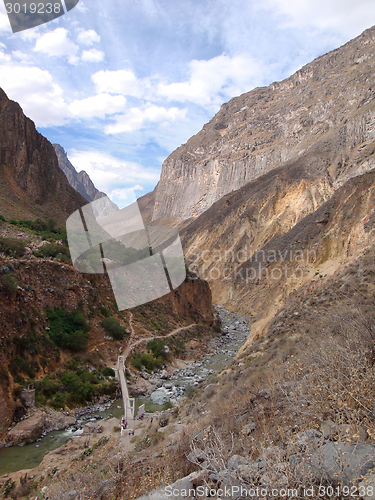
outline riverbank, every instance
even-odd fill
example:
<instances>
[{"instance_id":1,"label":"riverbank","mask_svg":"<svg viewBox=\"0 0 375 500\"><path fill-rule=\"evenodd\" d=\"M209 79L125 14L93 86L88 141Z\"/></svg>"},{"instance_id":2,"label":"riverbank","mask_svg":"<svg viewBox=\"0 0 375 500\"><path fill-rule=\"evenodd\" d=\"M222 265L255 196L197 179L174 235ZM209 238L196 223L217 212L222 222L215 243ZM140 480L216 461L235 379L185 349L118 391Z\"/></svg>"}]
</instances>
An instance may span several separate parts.
<instances>
[{"instance_id":1,"label":"riverbank","mask_svg":"<svg viewBox=\"0 0 375 500\"><path fill-rule=\"evenodd\" d=\"M166 408L165 403L175 406L180 405L191 389L198 386L211 375L223 369L228 365L248 336L251 329L244 319L221 308L217 308L222 322L222 332L205 343L204 349L197 350L196 340L190 341L193 353L197 354L197 360L192 356L185 360L176 360L174 364L152 376L143 370L139 375L139 380L149 383L141 397L137 398L136 407L145 402L147 411L162 411ZM20 454L18 447L0 450L0 469L3 474L17 469L17 460L20 459L20 468L25 469L24 464L27 463L26 454L33 458L30 462L34 468L37 464L36 459L39 450L39 463L43 458L44 453L52 453L59 444L64 445L71 440L77 441L86 422L98 422L101 426L111 416L116 417L112 424L112 428L117 425L122 413L122 408L119 403L107 398L96 404L76 410L68 417L74 419L66 430L52 433L33 445L27 445ZM162 399L151 397L154 392L158 392ZM55 412L59 417L62 412ZM129 388L133 392L133 385ZM11 469L6 467L11 464Z\"/></svg>"}]
</instances>

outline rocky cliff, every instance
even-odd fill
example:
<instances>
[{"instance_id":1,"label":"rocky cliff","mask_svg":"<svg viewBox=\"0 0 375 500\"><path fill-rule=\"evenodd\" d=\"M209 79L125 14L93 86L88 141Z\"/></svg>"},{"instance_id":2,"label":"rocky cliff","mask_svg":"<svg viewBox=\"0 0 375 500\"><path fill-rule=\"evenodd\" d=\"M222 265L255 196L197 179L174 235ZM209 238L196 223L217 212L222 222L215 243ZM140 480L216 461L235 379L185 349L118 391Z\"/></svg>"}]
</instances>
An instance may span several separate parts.
<instances>
[{"instance_id":1,"label":"rocky cliff","mask_svg":"<svg viewBox=\"0 0 375 500\"><path fill-rule=\"evenodd\" d=\"M0 167L1 171L0 186L0 211L5 217L24 218L29 218L37 216L51 217L61 221L65 220L67 216L86 202L69 184L65 176L58 166L57 158L53 147L47 139L38 133L33 122L25 116L20 106L16 102L9 100L5 93L0 89Z\"/></svg>"},{"instance_id":2,"label":"rocky cliff","mask_svg":"<svg viewBox=\"0 0 375 500\"><path fill-rule=\"evenodd\" d=\"M264 88L259 88L235 98L223 105L214 118L196 135L175 151L165 160L157 189L153 219L170 217L184 219L196 217L225 195L272 170L315 151L324 155L325 169L333 187L337 188L350 178L365 172L375 166L374 150L375 126L375 88L373 84L373 76L375 68L375 28L371 28L342 47L314 60L287 79Z\"/></svg>"},{"instance_id":3,"label":"rocky cliff","mask_svg":"<svg viewBox=\"0 0 375 500\"><path fill-rule=\"evenodd\" d=\"M86 200L90 202L107 196L104 192L100 192L95 186L87 173L84 171L77 172L77 171L70 161L64 148L58 144L53 144L58 160L59 166L66 176L71 186L83 196ZM100 215L102 216L106 216L114 210L118 210L117 205L107 198L107 201L101 210Z\"/></svg>"}]
</instances>

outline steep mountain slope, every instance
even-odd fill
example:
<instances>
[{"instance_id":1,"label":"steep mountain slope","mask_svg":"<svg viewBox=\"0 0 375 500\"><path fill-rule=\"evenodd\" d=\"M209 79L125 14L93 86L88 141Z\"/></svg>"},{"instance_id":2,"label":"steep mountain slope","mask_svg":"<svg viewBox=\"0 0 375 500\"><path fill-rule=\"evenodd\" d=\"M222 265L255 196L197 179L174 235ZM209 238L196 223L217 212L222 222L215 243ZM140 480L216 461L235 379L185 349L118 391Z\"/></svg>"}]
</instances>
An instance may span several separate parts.
<instances>
[{"instance_id":1,"label":"steep mountain slope","mask_svg":"<svg viewBox=\"0 0 375 500\"><path fill-rule=\"evenodd\" d=\"M298 162L287 168L283 168L269 173L219 201L192 223L182 230L183 243L187 251L189 266L210 282L214 300L232 309L253 317L257 320L252 329L252 337L265 331L265 327L274 315L299 288L333 273L348 266L353 259L365 253L374 241L375 229L375 170L351 179L330 196L332 188L324 177L312 184ZM310 213L297 215L299 206L310 207ZM315 191L318 184L321 192Z\"/></svg>"},{"instance_id":2,"label":"steep mountain slope","mask_svg":"<svg viewBox=\"0 0 375 500\"><path fill-rule=\"evenodd\" d=\"M375 68L375 28L373 27L342 47L319 58L304 67L289 78L265 88L259 88L235 98L223 105L215 117L195 136L172 153L164 162L160 181L157 187L153 219L170 217L184 219L196 217L225 195L270 171L304 155L306 171L309 166L307 153L312 150L323 152L325 156L327 175L331 178L332 186L336 188L352 177L368 171L375 166L374 156L375 120L375 89L373 83L373 76Z\"/></svg>"},{"instance_id":3,"label":"steep mountain slope","mask_svg":"<svg viewBox=\"0 0 375 500\"><path fill-rule=\"evenodd\" d=\"M87 200L90 202L108 196L104 193L99 191L92 182L88 174L84 171L77 172L75 168L70 161L65 151L61 145L57 144L53 144L58 160L59 166L66 176L71 186L77 191ZM101 214L103 216L107 215L114 210L118 210L117 205L107 198L107 203L102 207Z\"/></svg>"},{"instance_id":4,"label":"steep mountain slope","mask_svg":"<svg viewBox=\"0 0 375 500\"><path fill-rule=\"evenodd\" d=\"M85 204L85 199L69 185L65 176L59 167L54 149L47 139L38 133L33 122L25 116L19 104L8 99L5 93L0 88L0 212L5 216L11 218L33 218L38 217L53 218L61 222L76 209Z\"/></svg>"}]
</instances>

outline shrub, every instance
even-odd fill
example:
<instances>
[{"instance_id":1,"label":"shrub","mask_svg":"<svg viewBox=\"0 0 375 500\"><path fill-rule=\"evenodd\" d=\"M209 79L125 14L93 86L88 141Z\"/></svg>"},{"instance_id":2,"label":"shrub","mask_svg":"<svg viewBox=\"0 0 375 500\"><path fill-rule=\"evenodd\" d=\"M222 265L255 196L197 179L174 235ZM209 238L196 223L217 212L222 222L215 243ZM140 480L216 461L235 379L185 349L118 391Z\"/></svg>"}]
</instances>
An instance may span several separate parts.
<instances>
[{"instance_id":1,"label":"shrub","mask_svg":"<svg viewBox=\"0 0 375 500\"><path fill-rule=\"evenodd\" d=\"M2 221L6 222L6 218L1 214L0 215L0 221Z\"/></svg>"},{"instance_id":2,"label":"shrub","mask_svg":"<svg viewBox=\"0 0 375 500\"><path fill-rule=\"evenodd\" d=\"M10 295L16 295L17 291L18 283L16 279L9 275L5 275L0 277L0 291L4 291L6 293Z\"/></svg>"},{"instance_id":3,"label":"shrub","mask_svg":"<svg viewBox=\"0 0 375 500\"><path fill-rule=\"evenodd\" d=\"M126 334L127 333L126 328L122 327L118 321L113 317L112 316L105 319L100 323L101 325L109 336L110 336L115 340L122 340Z\"/></svg>"},{"instance_id":4,"label":"shrub","mask_svg":"<svg viewBox=\"0 0 375 500\"><path fill-rule=\"evenodd\" d=\"M90 328L82 312L77 310L70 312L65 312L58 308L56 308L52 311L47 311L47 318L50 324L50 328L49 335L52 341L59 347L76 352L85 350L87 347L87 334Z\"/></svg>"},{"instance_id":5,"label":"shrub","mask_svg":"<svg viewBox=\"0 0 375 500\"><path fill-rule=\"evenodd\" d=\"M0 252L2 252L10 256L19 257L23 255L25 251L25 245L24 245L22 240L11 238L0 237Z\"/></svg>"},{"instance_id":6,"label":"shrub","mask_svg":"<svg viewBox=\"0 0 375 500\"><path fill-rule=\"evenodd\" d=\"M8 368L10 372L13 376L17 376L21 373L27 374L27 375L30 379L34 379L36 375L35 370L35 368L26 358L22 357L17 357L11 361L8 367Z\"/></svg>"},{"instance_id":7,"label":"shrub","mask_svg":"<svg viewBox=\"0 0 375 500\"><path fill-rule=\"evenodd\" d=\"M59 410L65 406L65 397L63 393L62 392L58 392L52 400L51 403L51 405L54 409Z\"/></svg>"},{"instance_id":8,"label":"shrub","mask_svg":"<svg viewBox=\"0 0 375 500\"><path fill-rule=\"evenodd\" d=\"M164 359L168 356L165 350L165 345L163 341L157 339L153 339L147 343L147 347L150 352L152 352L152 353L155 358L159 358L160 357Z\"/></svg>"},{"instance_id":9,"label":"shrub","mask_svg":"<svg viewBox=\"0 0 375 500\"><path fill-rule=\"evenodd\" d=\"M39 248L37 252L38 256L49 257L59 257L59 261L61 258L68 260L70 256L69 250L68 247L54 243L50 243L52 244L45 245Z\"/></svg>"},{"instance_id":10,"label":"shrub","mask_svg":"<svg viewBox=\"0 0 375 500\"><path fill-rule=\"evenodd\" d=\"M105 367L102 372L105 377L115 377L115 372L112 368L106 367Z\"/></svg>"}]
</instances>

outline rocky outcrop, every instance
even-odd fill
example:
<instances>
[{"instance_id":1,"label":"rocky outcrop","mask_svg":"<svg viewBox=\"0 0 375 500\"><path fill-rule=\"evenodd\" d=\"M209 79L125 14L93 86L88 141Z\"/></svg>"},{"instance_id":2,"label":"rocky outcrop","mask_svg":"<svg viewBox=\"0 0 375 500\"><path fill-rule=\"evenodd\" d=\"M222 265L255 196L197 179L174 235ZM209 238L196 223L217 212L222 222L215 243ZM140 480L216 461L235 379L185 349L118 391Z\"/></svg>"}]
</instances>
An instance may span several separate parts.
<instances>
[{"instance_id":1,"label":"rocky outcrop","mask_svg":"<svg viewBox=\"0 0 375 500\"><path fill-rule=\"evenodd\" d=\"M2 206L1 207L2 214L9 217L20 216L42 216L65 220L68 215L84 204L84 200L69 184L65 176L58 166L56 154L50 142L37 131L33 122L23 114L21 107L16 102L9 100L5 93L0 89L0 157Z\"/></svg>"},{"instance_id":2,"label":"rocky outcrop","mask_svg":"<svg viewBox=\"0 0 375 500\"><path fill-rule=\"evenodd\" d=\"M374 149L375 125L375 89L372 84L375 65L375 28L371 28L344 46L319 58L302 68L289 78L264 88L259 88L235 98L223 105L215 117L196 135L175 151L165 160L156 194L153 219L170 217L184 219L198 216L226 194L238 189L268 172L289 162L304 157L306 170L310 168L309 159L310 153L318 153L324 162L324 170L336 189L352 177L359 175L375 167Z\"/></svg>"},{"instance_id":3,"label":"rocky outcrop","mask_svg":"<svg viewBox=\"0 0 375 500\"><path fill-rule=\"evenodd\" d=\"M4 441L5 446L22 446L34 442L44 434L53 430L63 430L76 423L76 419L74 417L68 416L60 412L56 412L50 409L42 411L38 411L29 417L16 424L5 436Z\"/></svg>"},{"instance_id":4,"label":"rocky outcrop","mask_svg":"<svg viewBox=\"0 0 375 500\"><path fill-rule=\"evenodd\" d=\"M110 200L105 193L99 191L95 186L87 173L84 171L77 172L75 168L70 161L64 148L58 144L53 144L58 160L59 166L66 176L71 186L83 196L86 200L90 202L106 197L105 205L101 207L100 216L105 216L118 209L117 205Z\"/></svg>"}]
</instances>

